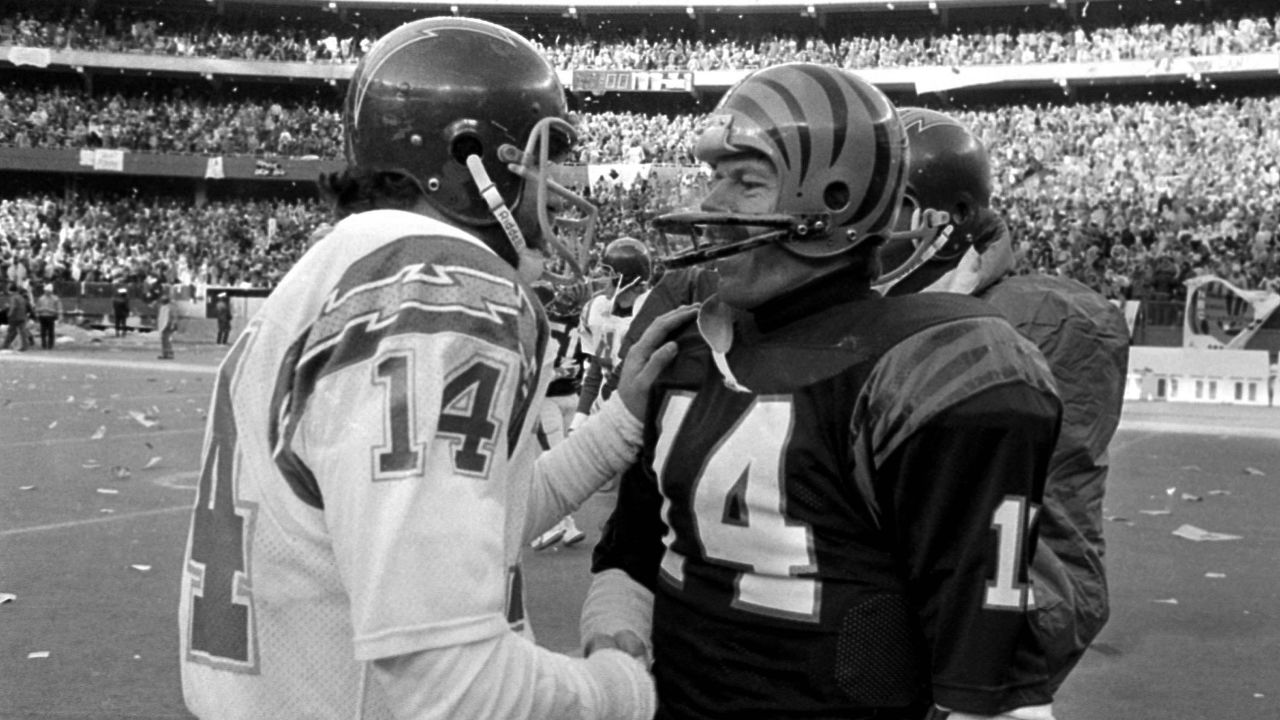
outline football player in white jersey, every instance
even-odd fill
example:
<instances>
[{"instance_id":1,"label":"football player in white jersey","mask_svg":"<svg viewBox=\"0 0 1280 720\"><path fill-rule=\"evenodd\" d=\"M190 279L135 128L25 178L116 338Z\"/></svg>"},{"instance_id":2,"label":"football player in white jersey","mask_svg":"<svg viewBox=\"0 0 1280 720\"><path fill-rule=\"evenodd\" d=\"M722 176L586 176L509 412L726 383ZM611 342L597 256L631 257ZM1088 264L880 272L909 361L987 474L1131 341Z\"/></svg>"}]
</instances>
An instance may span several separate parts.
<instances>
[{"instance_id":1,"label":"football player in white jersey","mask_svg":"<svg viewBox=\"0 0 1280 720\"><path fill-rule=\"evenodd\" d=\"M652 333L616 395L572 439L541 455L535 432L549 373L547 322L527 283L541 274L540 250L556 242L548 209L554 198L589 212L589 204L550 181L548 171L575 138L555 72L525 39L496 25L470 19L436 18L408 23L379 40L355 70L344 107L348 170L321 181L341 220L293 267L232 347L217 374L184 568L179 616L183 691L189 709L201 718L650 718L655 704L652 681L641 663L610 647L582 660L537 648L525 623L518 558L526 544L632 461L639 442L649 383L675 350Z\"/></svg>"},{"instance_id":2,"label":"football player in white jersey","mask_svg":"<svg viewBox=\"0 0 1280 720\"><path fill-rule=\"evenodd\" d=\"M622 340L648 295L653 266L650 250L639 239L622 237L609 242L603 252L599 265L609 279L608 289L590 298L581 312L578 333L585 359L585 366L577 407L567 431L574 431L611 396L614 389L610 382ZM586 535L577 525L572 515L566 515L561 521L533 541L532 548L542 551L560 542L569 547L586 540Z\"/></svg>"}]
</instances>

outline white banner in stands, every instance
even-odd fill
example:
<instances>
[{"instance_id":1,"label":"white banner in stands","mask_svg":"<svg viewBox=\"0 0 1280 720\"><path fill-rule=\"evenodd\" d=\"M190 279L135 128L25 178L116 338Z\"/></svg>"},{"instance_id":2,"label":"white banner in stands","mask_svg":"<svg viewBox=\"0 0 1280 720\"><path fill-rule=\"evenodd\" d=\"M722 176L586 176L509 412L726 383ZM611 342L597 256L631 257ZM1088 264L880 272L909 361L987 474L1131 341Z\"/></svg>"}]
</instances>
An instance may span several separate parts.
<instances>
[{"instance_id":1,"label":"white banner in stands","mask_svg":"<svg viewBox=\"0 0 1280 720\"><path fill-rule=\"evenodd\" d=\"M1132 346L1130 350L1128 379L1124 396L1125 400L1160 401L1266 406L1272 404L1274 380L1267 350L1243 350Z\"/></svg>"},{"instance_id":2,"label":"white banner in stands","mask_svg":"<svg viewBox=\"0 0 1280 720\"><path fill-rule=\"evenodd\" d=\"M99 149L94 151L94 159L93 166L94 170L103 171L123 172L124 168L124 151L117 149Z\"/></svg>"}]
</instances>

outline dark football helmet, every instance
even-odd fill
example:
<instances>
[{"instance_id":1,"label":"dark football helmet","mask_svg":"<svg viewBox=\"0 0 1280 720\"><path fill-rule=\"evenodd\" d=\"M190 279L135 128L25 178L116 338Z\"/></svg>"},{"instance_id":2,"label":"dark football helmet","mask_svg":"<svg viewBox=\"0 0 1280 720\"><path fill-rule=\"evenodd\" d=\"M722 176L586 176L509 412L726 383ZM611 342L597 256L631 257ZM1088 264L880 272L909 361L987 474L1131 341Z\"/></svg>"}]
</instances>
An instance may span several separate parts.
<instances>
[{"instance_id":1,"label":"dark football helmet","mask_svg":"<svg viewBox=\"0 0 1280 720\"><path fill-rule=\"evenodd\" d=\"M579 315L591 295L590 287L584 279L571 283L562 283L546 278L542 278L532 284L532 288L549 315L555 317L567 317Z\"/></svg>"},{"instance_id":2,"label":"dark football helmet","mask_svg":"<svg viewBox=\"0 0 1280 720\"><path fill-rule=\"evenodd\" d=\"M992 189L992 170L985 146L965 125L945 114L924 108L900 108L900 116L906 129L909 143L907 183L895 230L881 252L881 260L886 273L877 283L883 291L914 273L923 272L940 275L953 267L981 233L983 212L990 204Z\"/></svg>"},{"instance_id":3,"label":"dark football helmet","mask_svg":"<svg viewBox=\"0 0 1280 720\"><path fill-rule=\"evenodd\" d=\"M789 63L754 71L729 90L698 132L694 153L699 160L708 164L730 155L753 151L770 159L779 175L781 185L775 213L764 215L683 211L655 218L654 225L665 232L690 238L694 247L662 259L667 267L682 267L741 252L772 242L806 258L835 257L870 239L884 239L891 230L900 203L906 162L906 136L894 107L878 88L848 71L811 63ZM714 226L766 228L764 232L724 242Z\"/></svg>"},{"instance_id":4,"label":"dark football helmet","mask_svg":"<svg viewBox=\"0 0 1280 720\"><path fill-rule=\"evenodd\" d=\"M652 277L653 265L649 249L641 240L628 237L621 237L610 242L605 248L599 265L615 280L618 290L637 284L647 284Z\"/></svg>"},{"instance_id":5,"label":"dark football helmet","mask_svg":"<svg viewBox=\"0 0 1280 720\"><path fill-rule=\"evenodd\" d=\"M490 237L506 237L518 252L527 244L542 249L544 240L580 274L579 261L556 238L557 223L550 218L549 205L569 203L584 217L572 223L589 245L596 218L596 206L550 179L551 167L573 147L577 136L568 116L564 91L553 68L526 39L498 25L470 18L442 17L412 21L383 36L360 61L349 84L344 110L345 159L357 167L407 172L419 181L429 202L451 221ZM521 227L525 203L536 203L537 226Z\"/></svg>"}]
</instances>

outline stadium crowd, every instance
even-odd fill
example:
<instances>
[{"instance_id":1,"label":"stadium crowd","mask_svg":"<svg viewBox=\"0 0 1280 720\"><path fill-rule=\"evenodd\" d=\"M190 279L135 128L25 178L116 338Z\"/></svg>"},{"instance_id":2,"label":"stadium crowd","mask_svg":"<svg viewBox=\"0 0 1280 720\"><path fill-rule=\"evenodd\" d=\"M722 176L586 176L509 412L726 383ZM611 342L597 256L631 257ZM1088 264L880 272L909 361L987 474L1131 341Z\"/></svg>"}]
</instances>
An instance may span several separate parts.
<instances>
[{"instance_id":1,"label":"stadium crowd","mask_svg":"<svg viewBox=\"0 0 1280 720\"><path fill-rule=\"evenodd\" d=\"M208 203L198 208L178 198L119 196L106 199L82 198L69 202L44 193L0 199L0 279L26 286L59 280L124 284L151 281L167 284L272 287L307 247L307 238L327 217L319 202L257 200Z\"/></svg>"},{"instance_id":2,"label":"stadium crowd","mask_svg":"<svg viewBox=\"0 0 1280 720\"><path fill-rule=\"evenodd\" d=\"M1169 23L1150 20L1123 25L1089 23L1087 14L1077 22L1066 15L1045 27L1002 26L937 32L936 28L921 28L913 34L852 34L836 37L753 34L750 38L693 39L678 33L655 32L653 38L628 32L617 37L585 32L532 35L542 51L560 69L603 68L645 70L746 70L789 61L814 61L853 69L931 65L968 65L1161 59L1178 56L1264 52L1280 49L1280 14L1263 4L1246 2L1221 11L1215 19ZM0 18L0 44L116 52L274 61L347 63L357 61L384 29L376 21L346 22L334 17L322 22L291 19L264 33L262 17L252 20L176 15L162 17L117 13L107 22L82 12L69 17L64 9L42 12L19 12Z\"/></svg>"},{"instance_id":3,"label":"stadium crowd","mask_svg":"<svg viewBox=\"0 0 1280 720\"><path fill-rule=\"evenodd\" d=\"M1166 102L996 106L957 113L988 144L997 170L994 200L1015 234L1020 272L1058 272L1081 280L1112 297L1177 299L1187 276L1211 272L1243 287L1280 289L1280 251L1276 239L1280 198L1280 97L1242 97L1196 103ZM168 282L271 285L305 248L309 233L328 218L320 204L277 201L215 202L193 209L189 199L104 197L66 202L48 197L18 195L0 203L0 264L9 277L112 280L156 277ZM1233 17L1195 23L1145 23L1114 27L1000 30L915 37L849 36L831 44L815 38L766 37L747 43L727 39L711 44L672 38L618 40L544 38L543 50L562 67L747 68L789 60L815 60L855 67L924 64L1061 61L1248 52L1280 49L1280 15L1244 3ZM0 86L0 148L118 148L136 152L337 158L341 156L341 117L336 94L293 92L263 99L175 84L160 92L86 92L75 86L54 86L29 79ZM45 16L18 13L0 17L0 44L259 59L345 62L359 57L377 31L357 36L303 23L272 31L232 25L192 27L119 13L109 22L52 11ZM685 169L655 174L629 187L600 174L589 192L601 209L603 239L631 234L662 250L662 239L648 230L648 218L697 196L699 179L689 146L697 116L591 111L580 116L581 142L575 162L590 166L652 163Z\"/></svg>"},{"instance_id":4,"label":"stadium crowd","mask_svg":"<svg viewBox=\"0 0 1280 720\"><path fill-rule=\"evenodd\" d=\"M1278 193L1257 197L1257 202L1223 202L1210 186L1197 193L1196 179L1176 182L1154 200L1121 192L1092 194L1096 187L1133 181L1112 175L1109 162L1101 170L1102 182L1076 164L1062 163L1053 171L1046 166L1002 185L995 202L1013 231L1018 273L1045 272L1073 277L1116 299L1180 300L1185 279L1212 273L1245 288L1280 290L1280 245L1277 241ZM196 208L187 199L120 197L64 201L40 195L0 200L0 278L12 281L66 279L87 281L134 282L152 279L167 283L271 287L305 249L313 232L329 220L327 209L317 202L259 201L212 202ZM662 254L665 240L649 228L648 219L661 212L690 203L702 190L703 175L691 169L677 174L652 175L628 185L603 176L585 190L601 210L600 237L606 240L626 235L641 238Z\"/></svg>"},{"instance_id":5,"label":"stadium crowd","mask_svg":"<svg viewBox=\"0 0 1280 720\"><path fill-rule=\"evenodd\" d=\"M338 157L341 153L341 114L337 108L321 108L316 102L296 103L246 100L218 101L177 91L161 98L148 94L104 94L93 96L78 90L55 87L30 88L11 84L0 89L0 146L48 148L118 148L132 151L162 153L191 153L209 155L264 155Z\"/></svg>"}]
</instances>

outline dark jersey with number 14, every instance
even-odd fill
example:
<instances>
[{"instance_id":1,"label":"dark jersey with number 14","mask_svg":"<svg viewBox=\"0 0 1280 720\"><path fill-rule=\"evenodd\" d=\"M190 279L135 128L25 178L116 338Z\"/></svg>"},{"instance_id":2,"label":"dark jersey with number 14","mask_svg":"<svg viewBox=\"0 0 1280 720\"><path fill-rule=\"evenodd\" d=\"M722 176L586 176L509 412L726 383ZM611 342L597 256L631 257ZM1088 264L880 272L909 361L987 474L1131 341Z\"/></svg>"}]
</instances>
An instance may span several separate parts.
<instances>
[{"instance_id":1,"label":"dark jersey with number 14","mask_svg":"<svg viewBox=\"0 0 1280 720\"><path fill-rule=\"evenodd\" d=\"M594 571L620 568L655 592L653 646L662 718L920 718L931 704L984 715L1051 700L1027 590L1027 567L1036 538L1036 516L1061 413L1051 376L1039 352L984 303L963 296L850 297L841 278L791 293L733 324L733 345L721 366L693 323L678 338L680 353L655 386L642 456L622 482L619 501L596 553Z\"/></svg>"}]
</instances>

